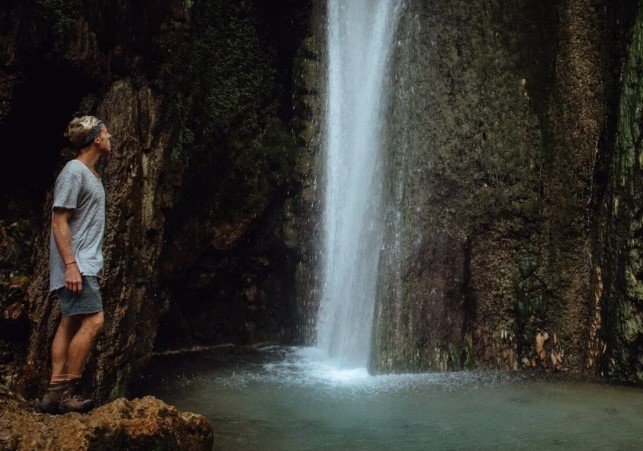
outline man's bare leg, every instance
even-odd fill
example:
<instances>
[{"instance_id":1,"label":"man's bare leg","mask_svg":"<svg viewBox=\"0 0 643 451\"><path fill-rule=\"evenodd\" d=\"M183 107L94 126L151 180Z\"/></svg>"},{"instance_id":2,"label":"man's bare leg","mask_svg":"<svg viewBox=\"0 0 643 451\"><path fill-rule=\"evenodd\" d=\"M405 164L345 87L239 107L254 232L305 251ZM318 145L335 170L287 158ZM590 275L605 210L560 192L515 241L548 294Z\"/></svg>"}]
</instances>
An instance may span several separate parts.
<instances>
[{"instance_id":1,"label":"man's bare leg","mask_svg":"<svg viewBox=\"0 0 643 451\"><path fill-rule=\"evenodd\" d=\"M77 315L81 317L81 323L80 327L72 339L69 347L69 351L67 363L67 372L70 379L80 378L88 356L93 341L103 324L104 316L103 312L93 313L95 314L81 315Z\"/></svg>"},{"instance_id":2,"label":"man's bare leg","mask_svg":"<svg viewBox=\"0 0 643 451\"><path fill-rule=\"evenodd\" d=\"M46 412L49 405L56 405L57 413L76 412L85 412L89 410L93 404L93 399L82 397L80 386L80 380L92 343L102 326L104 317L103 312L90 314L79 315L80 325L69 346L67 365L67 377L63 385L63 391L57 393L61 396L57 399L54 393L40 405ZM58 400L57 404L54 403Z\"/></svg>"},{"instance_id":3,"label":"man's bare leg","mask_svg":"<svg viewBox=\"0 0 643 451\"><path fill-rule=\"evenodd\" d=\"M51 350L52 370L50 383L55 383L63 380L67 378L66 367L68 360L68 352L71 341L81 325L81 319L77 316L63 316L59 325L53 341Z\"/></svg>"},{"instance_id":4,"label":"man's bare leg","mask_svg":"<svg viewBox=\"0 0 643 451\"><path fill-rule=\"evenodd\" d=\"M67 386L69 377L67 373L67 369L69 356L69 349L71 342L81 326L81 318L78 316L63 316L58 327L53 341L51 350L52 368L51 379L48 388L40 402L40 408L44 411L50 413L57 413L60 401Z\"/></svg>"}]
</instances>

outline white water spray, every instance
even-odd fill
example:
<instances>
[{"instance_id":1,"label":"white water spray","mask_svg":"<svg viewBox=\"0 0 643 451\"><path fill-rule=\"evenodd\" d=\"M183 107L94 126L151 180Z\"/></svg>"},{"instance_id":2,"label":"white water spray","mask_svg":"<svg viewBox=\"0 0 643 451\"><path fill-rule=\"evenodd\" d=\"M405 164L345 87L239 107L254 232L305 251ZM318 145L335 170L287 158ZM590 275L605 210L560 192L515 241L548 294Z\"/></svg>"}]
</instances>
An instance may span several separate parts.
<instances>
[{"instance_id":1,"label":"white water spray","mask_svg":"<svg viewBox=\"0 0 643 451\"><path fill-rule=\"evenodd\" d=\"M387 68L403 0L328 0L328 92L326 118L326 186L324 210L324 256L322 296L317 327L317 346L338 366L350 368L366 367L369 356L379 257L383 236L382 211L382 172L381 143L387 87Z\"/></svg>"}]
</instances>

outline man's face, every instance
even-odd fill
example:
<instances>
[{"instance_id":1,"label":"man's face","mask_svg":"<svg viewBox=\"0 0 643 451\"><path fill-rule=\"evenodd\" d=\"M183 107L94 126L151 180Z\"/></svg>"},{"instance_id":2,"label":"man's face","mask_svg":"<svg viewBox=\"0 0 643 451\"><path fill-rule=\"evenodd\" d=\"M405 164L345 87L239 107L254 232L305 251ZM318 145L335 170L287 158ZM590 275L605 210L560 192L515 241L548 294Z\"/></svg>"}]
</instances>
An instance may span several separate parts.
<instances>
[{"instance_id":1,"label":"man's face","mask_svg":"<svg viewBox=\"0 0 643 451\"><path fill-rule=\"evenodd\" d=\"M109 154L111 151L111 135L108 131L106 126L103 124L99 133L97 137L98 143L100 149L103 154Z\"/></svg>"}]
</instances>

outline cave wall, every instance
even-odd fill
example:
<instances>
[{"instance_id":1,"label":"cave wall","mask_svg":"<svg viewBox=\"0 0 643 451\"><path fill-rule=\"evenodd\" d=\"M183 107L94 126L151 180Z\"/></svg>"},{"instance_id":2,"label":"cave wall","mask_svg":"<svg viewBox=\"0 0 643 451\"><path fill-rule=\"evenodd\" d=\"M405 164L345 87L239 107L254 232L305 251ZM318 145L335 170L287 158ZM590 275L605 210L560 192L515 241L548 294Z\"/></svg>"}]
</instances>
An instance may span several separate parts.
<instances>
[{"instance_id":1,"label":"cave wall","mask_svg":"<svg viewBox=\"0 0 643 451\"><path fill-rule=\"evenodd\" d=\"M0 15L3 26L2 118L0 133L19 144L21 136L9 129L16 126L25 131L33 127L33 118L19 112L26 97L17 95L35 86L68 93L69 101L51 110L56 125L45 129L43 150L49 152L36 167L49 176L30 192L10 187L3 192L3 221L16 216L35 228L29 237L33 241L31 261L22 272L12 270L1 289L20 292L3 298L1 313L11 327L25 329L8 355L19 358L3 379L33 396L45 384L49 368L49 347L60 315L54 295L48 295L48 241L52 184L58 171L73 154L60 148L62 130L72 114L95 114L105 119L113 136L113 155L98 165L107 191L107 224L104 244L105 274L102 286L106 320L84 374L97 399L105 400L122 394L154 349L201 343L302 340L293 303L298 280L309 277L302 258L314 225L303 221L315 192L310 161L316 135L312 109L318 107L312 80L316 75L317 49L314 38L306 40L307 3L287 0L270 6L257 2L158 1L151 5L139 1L115 4L34 0L14 3ZM5 229L3 222L3 246L25 245L15 228ZM15 206L24 200L33 208L30 213ZM50 78L40 68L62 68ZM17 337L4 328L3 336Z\"/></svg>"},{"instance_id":2,"label":"cave wall","mask_svg":"<svg viewBox=\"0 0 643 451\"><path fill-rule=\"evenodd\" d=\"M390 74L394 92L389 129L389 185L386 247L382 253L371 363L374 372L462 369L477 366L508 369L535 367L597 375L606 368L603 354L611 352L603 340L605 312L600 309L603 295L596 239L599 234L597 216L608 171L596 162L612 159L621 68L635 7L631 2L613 2L608 5L578 1L462 2L451 0L429 2L407 1ZM629 317L630 330L635 330L631 293L626 302L617 301L622 326ZM634 218L624 240L634 252L638 241ZM635 358L639 338L628 337L630 367ZM614 263L626 253L609 252Z\"/></svg>"},{"instance_id":3,"label":"cave wall","mask_svg":"<svg viewBox=\"0 0 643 451\"><path fill-rule=\"evenodd\" d=\"M0 371L3 381L19 382L32 395L47 381L49 347L59 315L54 296L46 294L51 187L69 152L60 152L63 127L74 113L96 114L106 119L114 138L114 156L99 165L107 190L106 275L103 285L106 321L85 373L99 400L120 395L153 351L199 344L313 343L319 286L318 275L324 75L324 2L284 0L275 3L210 1L98 2L31 0L9 2L0 12L0 138L14 148L22 148L33 127L33 109L45 114L33 179L24 176L34 159L24 151L15 171L3 165L0 205L0 364L26 363L21 370ZM388 131L387 240L381 261L371 369L376 372L460 369L480 366L498 368L540 367L641 382L640 221L640 20L633 26L637 5L624 0L603 5L578 1L510 1L407 0L390 73L394 89Z\"/></svg>"},{"instance_id":4,"label":"cave wall","mask_svg":"<svg viewBox=\"0 0 643 451\"><path fill-rule=\"evenodd\" d=\"M308 286L297 281L313 272L300 270L311 251L307 249L313 216L308 210L314 196L312 160L317 138L313 122L318 101L313 81L318 70L319 50L308 25L312 17L299 1L269 7L259 2L199 2L192 7L195 44L190 57L189 96L183 100L186 119L183 133L191 138L188 157L191 161L167 237L167 244L161 264L164 296L173 301L159 328L158 350L200 344L278 342L302 341L300 328L304 315L297 312Z\"/></svg>"},{"instance_id":5,"label":"cave wall","mask_svg":"<svg viewBox=\"0 0 643 451\"><path fill-rule=\"evenodd\" d=\"M449 0L433 2L406 1L391 77L396 97L392 100L390 176L393 181L389 190L386 250L382 252L381 281L376 312L372 366L375 372L460 369L477 363L504 368L515 368L516 351L511 335L513 326L514 277L537 228L541 165L540 121L532 108L529 91L532 81L521 66L520 55L508 48L506 42L518 41L525 33L537 33L546 22L547 8L532 16L525 4L511 6L490 2L474 2L466 6L463 2ZM545 69L552 66L545 38L533 37L534 47L544 49L532 55L533 64Z\"/></svg>"},{"instance_id":6,"label":"cave wall","mask_svg":"<svg viewBox=\"0 0 643 451\"><path fill-rule=\"evenodd\" d=\"M602 328L597 335L598 345L592 352L600 360L602 373L609 378L622 381L640 383L643 379L643 259L641 245L643 238L642 225L643 185L642 170L643 166L641 113L643 106L643 86L641 76L643 72L643 12L641 4L633 16L635 20L622 69L622 83L615 112L613 148L608 158L602 160L604 178L602 195L597 199L599 214L597 218L596 259L596 303L601 313Z\"/></svg>"},{"instance_id":7,"label":"cave wall","mask_svg":"<svg viewBox=\"0 0 643 451\"><path fill-rule=\"evenodd\" d=\"M108 5L91 5L80 2L52 2L36 1L17 4L8 12L14 29L12 46L16 51L8 60L8 66L13 67L16 91L40 76L45 79L49 90L61 90L78 101L73 110L62 108L52 112L58 127L54 136L41 136L44 144L39 152L52 152L55 156L48 180L50 184L64 162L72 156L68 151L59 152L60 135L73 112L95 114L105 119L114 137L113 156L99 165L107 193L107 225L104 245L106 277L102 282L107 320L86 371L87 380L100 400L120 394L129 377L148 355L154 340L155 325L162 308L154 294L157 286L156 262L160 253L165 219L162 210L170 207L180 173L168 160L175 132L167 103L172 82L167 76L169 67L179 62L168 55L173 49L180 50L176 43L184 42L189 10L180 2L166 2L151 11L131 2L122 5L118 14ZM28 314L30 334L21 380L25 393L32 394L45 383L49 368L49 347L60 313L54 297L48 294L48 239L50 219L51 191L40 199L38 229L32 250L31 272L22 305ZM48 79L46 68L65 67L63 75ZM19 125L34 134L34 116ZM73 82L80 79L86 81L80 86ZM13 125L8 119L2 126L9 127ZM44 168L48 157L42 154ZM13 102L9 114L15 110Z\"/></svg>"}]
</instances>

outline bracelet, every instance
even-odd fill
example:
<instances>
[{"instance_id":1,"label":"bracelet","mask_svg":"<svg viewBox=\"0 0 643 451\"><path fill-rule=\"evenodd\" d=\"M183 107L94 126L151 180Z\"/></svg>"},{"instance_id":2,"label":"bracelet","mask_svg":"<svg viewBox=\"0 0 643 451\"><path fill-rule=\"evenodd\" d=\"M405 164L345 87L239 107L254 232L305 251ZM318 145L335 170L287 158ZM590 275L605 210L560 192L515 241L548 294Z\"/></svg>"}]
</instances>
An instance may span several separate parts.
<instances>
[{"instance_id":1,"label":"bracelet","mask_svg":"<svg viewBox=\"0 0 643 451\"><path fill-rule=\"evenodd\" d=\"M72 264L76 263L75 259L74 261L67 262L66 261L65 266L68 266Z\"/></svg>"}]
</instances>

